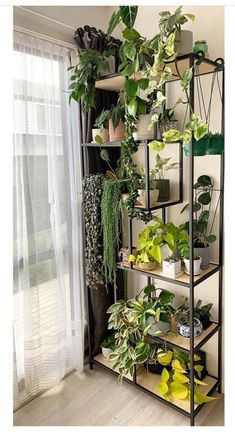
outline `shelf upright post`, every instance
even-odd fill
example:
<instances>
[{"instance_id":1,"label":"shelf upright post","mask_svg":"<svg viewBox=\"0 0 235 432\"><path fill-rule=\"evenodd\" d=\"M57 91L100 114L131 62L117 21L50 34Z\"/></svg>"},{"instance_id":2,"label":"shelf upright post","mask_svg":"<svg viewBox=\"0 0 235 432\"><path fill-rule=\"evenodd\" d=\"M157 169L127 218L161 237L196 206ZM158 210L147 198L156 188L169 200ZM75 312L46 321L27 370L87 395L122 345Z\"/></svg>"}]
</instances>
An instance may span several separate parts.
<instances>
[{"instance_id":1,"label":"shelf upright post","mask_svg":"<svg viewBox=\"0 0 235 432\"><path fill-rule=\"evenodd\" d=\"M219 325L218 338L218 377L219 383L218 388L218 392L221 393L222 369L222 319L223 297L223 264L224 256L223 258L224 250L224 243L223 245L224 237L224 230L223 226L224 218L224 152L220 157L220 197L219 230L219 267L220 265L219 276L218 311L218 321ZM224 133L224 68L221 73L222 73L222 105L221 128L221 133L225 134Z\"/></svg>"},{"instance_id":2,"label":"shelf upright post","mask_svg":"<svg viewBox=\"0 0 235 432\"><path fill-rule=\"evenodd\" d=\"M149 177L149 151L148 140L144 140L145 148L145 171L146 169L145 178L146 182L145 186L146 194L146 207L148 211L150 208L150 192L149 188L150 184Z\"/></svg>"},{"instance_id":3,"label":"shelf upright post","mask_svg":"<svg viewBox=\"0 0 235 432\"><path fill-rule=\"evenodd\" d=\"M194 139L193 136L190 143L189 152L189 249L190 271L190 299L189 303L190 311L190 425L194 427L194 257L193 234L193 225L194 215L193 211L194 191L193 184L194 186ZM190 84L189 93L189 97L192 111L194 111L194 69L193 67L192 78ZM190 53L189 59L190 67L194 66L194 54Z\"/></svg>"}]
</instances>

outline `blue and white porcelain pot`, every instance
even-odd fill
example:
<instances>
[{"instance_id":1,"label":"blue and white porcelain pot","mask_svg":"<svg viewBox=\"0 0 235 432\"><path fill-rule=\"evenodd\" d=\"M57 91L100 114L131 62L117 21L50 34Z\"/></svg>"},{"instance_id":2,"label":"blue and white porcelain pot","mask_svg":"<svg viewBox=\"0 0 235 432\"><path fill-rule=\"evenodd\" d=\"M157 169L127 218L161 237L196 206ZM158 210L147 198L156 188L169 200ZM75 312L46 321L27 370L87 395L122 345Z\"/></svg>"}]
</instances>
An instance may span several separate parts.
<instances>
[{"instance_id":1,"label":"blue and white porcelain pot","mask_svg":"<svg viewBox=\"0 0 235 432\"><path fill-rule=\"evenodd\" d=\"M181 317L178 322L177 325L177 329L179 334L184 337L189 338L190 336L190 323L187 317ZM196 338L200 336L202 332L203 328L202 324L199 319L195 318L194 319L194 338Z\"/></svg>"}]
</instances>

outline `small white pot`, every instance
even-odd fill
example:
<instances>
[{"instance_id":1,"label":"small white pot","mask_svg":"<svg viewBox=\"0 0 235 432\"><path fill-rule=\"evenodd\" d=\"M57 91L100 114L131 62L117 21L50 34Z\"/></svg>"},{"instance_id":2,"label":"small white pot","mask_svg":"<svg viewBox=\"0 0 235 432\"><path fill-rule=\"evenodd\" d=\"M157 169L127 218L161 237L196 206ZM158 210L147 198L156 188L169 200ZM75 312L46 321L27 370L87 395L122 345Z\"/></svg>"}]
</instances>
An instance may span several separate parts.
<instances>
[{"instance_id":1,"label":"small white pot","mask_svg":"<svg viewBox=\"0 0 235 432\"><path fill-rule=\"evenodd\" d=\"M112 350L110 348L106 348L102 347L102 353L103 357L107 358L109 355L110 353L111 355Z\"/></svg>"},{"instance_id":2,"label":"small white pot","mask_svg":"<svg viewBox=\"0 0 235 432\"><path fill-rule=\"evenodd\" d=\"M152 114L147 114L145 115L141 115L139 116L139 120L137 126L137 130L133 133L133 137L135 141L140 141L146 139L153 140L154 138L154 125L150 131L147 129L151 121Z\"/></svg>"},{"instance_id":3,"label":"small white pot","mask_svg":"<svg viewBox=\"0 0 235 432\"><path fill-rule=\"evenodd\" d=\"M199 259L194 260L194 275L199 275L201 272L201 268L202 258L200 257L197 258ZM185 258L184 260L185 266L185 272L188 274L190 274L190 260Z\"/></svg>"},{"instance_id":4,"label":"small white pot","mask_svg":"<svg viewBox=\"0 0 235 432\"><path fill-rule=\"evenodd\" d=\"M129 193L124 193L121 195L121 199L124 204L125 202L129 197Z\"/></svg>"},{"instance_id":5,"label":"small white pot","mask_svg":"<svg viewBox=\"0 0 235 432\"><path fill-rule=\"evenodd\" d=\"M163 272L164 274L170 276L168 277L176 278L181 272L181 260L180 260L176 262L172 262L172 263L168 261L164 260L163 261Z\"/></svg>"},{"instance_id":6,"label":"small white pot","mask_svg":"<svg viewBox=\"0 0 235 432\"><path fill-rule=\"evenodd\" d=\"M99 129L92 129L92 141L96 143L95 138L97 135L101 136L103 144L104 143L108 141L109 141L109 130L105 128L101 128Z\"/></svg>"},{"instance_id":7,"label":"small white pot","mask_svg":"<svg viewBox=\"0 0 235 432\"><path fill-rule=\"evenodd\" d=\"M140 204L145 207L147 206L147 200L146 191L145 189L141 189L137 191L139 195L137 199L138 202L137 205ZM158 198L159 194L159 190L157 189L153 189L155 190L150 190L149 193L150 202L149 205L152 206L156 205Z\"/></svg>"}]
</instances>

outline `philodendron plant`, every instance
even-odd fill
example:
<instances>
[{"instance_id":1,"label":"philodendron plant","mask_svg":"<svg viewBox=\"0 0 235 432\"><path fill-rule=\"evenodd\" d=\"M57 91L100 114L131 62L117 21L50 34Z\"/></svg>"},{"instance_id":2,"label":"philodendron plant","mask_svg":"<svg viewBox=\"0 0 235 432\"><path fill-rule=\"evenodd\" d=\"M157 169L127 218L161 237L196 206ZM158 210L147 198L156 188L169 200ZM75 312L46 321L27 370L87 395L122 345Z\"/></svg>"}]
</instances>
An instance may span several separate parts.
<instances>
[{"instance_id":1,"label":"philodendron plant","mask_svg":"<svg viewBox=\"0 0 235 432\"><path fill-rule=\"evenodd\" d=\"M157 390L163 398L169 402L176 400L190 400L190 358L189 354L184 353L174 349L172 353L170 364L169 365L171 370L164 368L161 375L161 383L157 386ZM194 369L195 373L194 380L194 402L200 404L212 401L216 399L215 397L208 396L203 393L199 390L199 386L208 386L205 382L197 378L202 373L203 367L200 363L200 357L197 353L194 356Z\"/></svg>"},{"instance_id":2,"label":"philodendron plant","mask_svg":"<svg viewBox=\"0 0 235 432\"><path fill-rule=\"evenodd\" d=\"M115 338L115 346L114 351L110 354L108 358L111 362L112 368L119 373L119 380L122 380L123 376L127 374L134 374L135 365L144 363L148 358L153 356L151 345L147 341L148 330L152 327L152 323L148 325L148 317L154 317L157 324L161 320L170 318L174 311L171 303L175 294L163 289L157 298L148 298L151 294L156 292L155 286L151 284L145 287L136 297L127 301L123 300L119 300L110 307L107 312L110 314L108 329L113 329ZM160 332L156 331L156 335Z\"/></svg>"}]
</instances>

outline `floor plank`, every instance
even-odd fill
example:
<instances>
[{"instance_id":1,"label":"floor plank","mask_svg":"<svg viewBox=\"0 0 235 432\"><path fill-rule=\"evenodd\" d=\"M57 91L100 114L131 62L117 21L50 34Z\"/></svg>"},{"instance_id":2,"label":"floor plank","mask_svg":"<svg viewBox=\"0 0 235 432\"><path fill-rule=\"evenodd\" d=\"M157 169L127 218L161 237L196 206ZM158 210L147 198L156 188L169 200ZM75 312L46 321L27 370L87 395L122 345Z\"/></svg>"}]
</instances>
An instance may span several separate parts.
<instances>
[{"instance_id":1,"label":"floor plank","mask_svg":"<svg viewBox=\"0 0 235 432\"><path fill-rule=\"evenodd\" d=\"M42 394L14 413L14 426L189 426L189 420L185 417L157 401L150 396L143 393L126 383L118 384L115 377L97 367L92 371L88 370L82 374L74 372L65 378L60 385L56 386ZM201 426L224 426L224 410L223 397L218 395L219 399L209 403L202 409L196 418L196 425Z\"/></svg>"}]
</instances>

